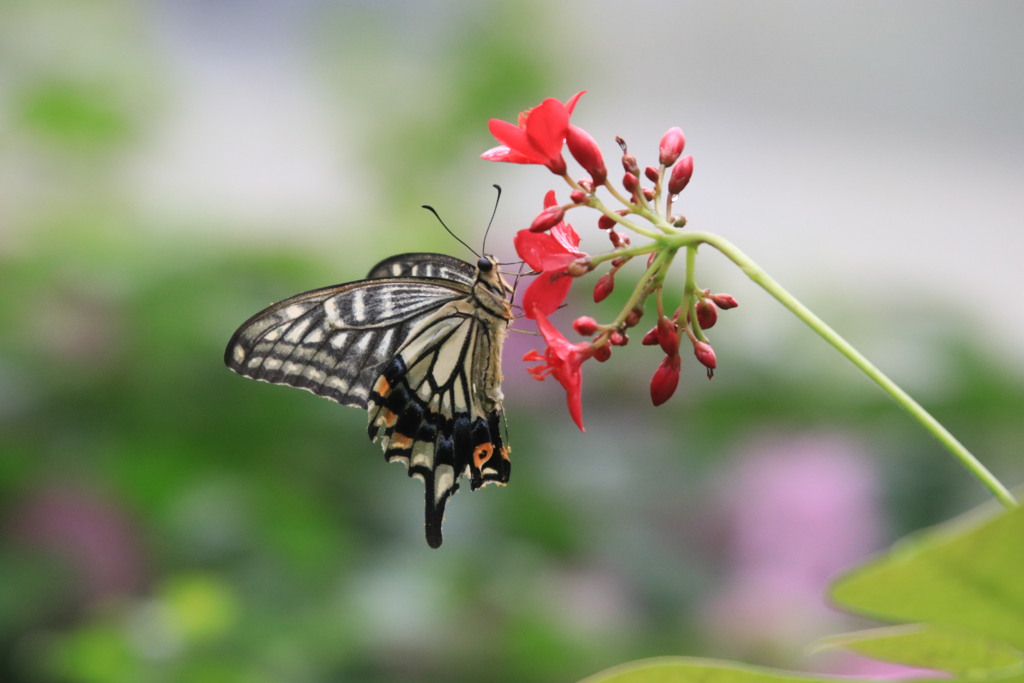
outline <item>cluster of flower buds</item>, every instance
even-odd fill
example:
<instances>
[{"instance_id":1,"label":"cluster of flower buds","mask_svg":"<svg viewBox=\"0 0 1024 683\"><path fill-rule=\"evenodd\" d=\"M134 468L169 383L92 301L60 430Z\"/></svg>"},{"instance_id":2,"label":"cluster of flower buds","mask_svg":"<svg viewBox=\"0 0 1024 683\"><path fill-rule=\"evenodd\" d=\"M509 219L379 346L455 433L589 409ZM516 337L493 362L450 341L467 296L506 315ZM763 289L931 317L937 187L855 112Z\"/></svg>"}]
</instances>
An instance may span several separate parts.
<instances>
[{"instance_id":1,"label":"cluster of flower buds","mask_svg":"<svg viewBox=\"0 0 1024 683\"><path fill-rule=\"evenodd\" d=\"M710 379L716 366L715 354L704 332L715 325L719 311L737 306L734 297L697 288L693 266L699 240L683 229L687 220L671 211L677 196L688 185L693 173L693 156L683 156L685 137L681 128L671 127L659 140L658 165L642 168L622 138L615 138L621 151L622 179L617 185L611 181L600 147L589 133L569 122L582 91L563 103L551 97L520 115L516 124L492 118L488 127L500 144L481 155L488 160L545 166L569 185L568 201L560 204L553 189L544 197L543 208L528 228L518 232L514 240L517 253L536 273L521 302L526 316L536 320L547 345L545 351L528 353L525 360L542 363L529 371L540 380L552 374L567 391L570 414L582 430L580 387L582 363L591 358L605 362L615 347L629 343L629 330L639 324L649 298L656 299L658 322L645 336L643 344L660 346L665 355L653 376L650 387L652 402L658 406L671 398L679 383L681 360L679 352L681 337L686 336ZM636 257L646 257L646 268L612 321L600 324L590 316L577 317L572 328L590 342L569 342L547 318L563 304L575 279L607 265L592 289L595 303L611 297L621 270ZM598 211L597 228L607 234L612 250L598 254L589 254L579 249L580 237L565 220L566 212L586 207ZM687 255L686 282L678 308L672 316L665 314L665 278L676 254L683 249ZM589 177L575 179L569 175L563 153L565 147ZM634 245L630 235L649 238L644 244ZM599 190L619 206L609 206L598 194Z\"/></svg>"},{"instance_id":2,"label":"cluster of flower buds","mask_svg":"<svg viewBox=\"0 0 1024 683\"><path fill-rule=\"evenodd\" d=\"M679 333L683 331L692 345L695 357L705 367L708 378L712 378L717 364L714 350L706 339L698 338L698 334L714 326L717 321L719 309L724 310L738 306L735 298L727 294L710 294L709 289L698 293L698 299L691 312L686 312L682 323L680 323L681 310L677 310L672 319L665 315L660 316L657 325L649 330L642 340L643 345L659 345L666 355L652 378L650 388L652 402L657 406L668 400L674 393L678 385L681 362L679 351L680 342ZM696 327L691 323L695 317Z\"/></svg>"}]
</instances>

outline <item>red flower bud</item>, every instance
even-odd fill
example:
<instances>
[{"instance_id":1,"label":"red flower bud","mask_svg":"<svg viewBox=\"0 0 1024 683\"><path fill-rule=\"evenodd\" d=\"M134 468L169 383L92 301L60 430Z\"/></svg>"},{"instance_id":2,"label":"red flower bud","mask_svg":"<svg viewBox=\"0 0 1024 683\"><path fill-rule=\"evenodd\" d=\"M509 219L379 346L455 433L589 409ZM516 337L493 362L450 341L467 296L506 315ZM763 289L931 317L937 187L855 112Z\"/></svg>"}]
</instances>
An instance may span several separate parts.
<instances>
[{"instance_id":1,"label":"red flower bud","mask_svg":"<svg viewBox=\"0 0 1024 683\"><path fill-rule=\"evenodd\" d=\"M664 358L656 370L651 380L650 389L651 398L654 405L658 406L666 402L675 392L679 383L681 360L677 353Z\"/></svg>"},{"instance_id":2,"label":"red flower bud","mask_svg":"<svg viewBox=\"0 0 1024 683\"><path fill-rule=\"evenodd\" d=\"M653 189L644 187L642 190L643 195L647 201L653 201L655 194Z\"/></svg>"},{"instance_id":3,"label":"red flower bud","mask_svg":"<svg viewBox=\"0 0 1024 683\"><path fill-rule=\"evenodd\" d=\"M607 177L607 171L599 148L595 140L584 130L576 126L570 125L567 133L566 140L570 152L579 164L591 175L595 187L604 184Z\"/></svg>"},{"instance_id":4,"label":"red flower bud","mask_svg":"<svg viewBox=\"0 0 1024 683\"><path fill-rule=\"evenodd\" d=\"M734 297L728 294L720 293L708 296L717 306L723 310L734 308L738 306L738 303Z\"/></svg>"},{"instance_id":5,"label":"red flower bud","mask_svg":"<svg viewBox=\"0 0 1024 683\"><path fill-rule=\"evenodd\" d=\"M616 329L609 337L610 344L617 346L623 346L627 344L629 340L628 336L624 333Z\"/></svg>"},{"instance_id":6,"label":"red flower bud","mask_svg":"<svg viewBox=\"0 0 1024 683\"><path fill-rule=\"evenodd\" d=\"M644 310L640 307L633 307L630 311L623 323L626 327L632 327L636 326L642 317Z\"/></svg>"},{"instance_id":7,"label":"red flower bud","mask_svg":"<svg viewBox=\"0 0 1024 683\"><path fill-rule=\"evenodd\" d=\"M683 150L685 143L685 138L682 130L678 127L671 127L663 136L660 142L659 149L660 155L659 159L661 164L667 167L673 165L679 157Z\"/></svg>"},{"instance_id":8,"label":"red flower bud","mask_svg":"<svg viewBox=\"0 0 1024 683\"><path fill-rule=\"evenodd\" d=\"M607 273L599 278L595 286L593 295L595 303L598 303L602 301L611 293L614 288L614 277L611 273Z\"/></svg>"},{"instance_id":9,"label":"red flower bud","mask_svg":"<svg viewBox=\"0 0 1024 683\"><path fill-rule=\"evenodd\" d=\"M583 336L592 336L597 330L597 322L592 317L586 316L582 316L573 321L573 329L579 334Z\"/></svg>"},{"instance_id":10,"label":"red flower bud","mask_svg":"<svg viewBox=\"0 0 1024 683\"><path fill-rule=\"evenodd\" d=\"M598 362L606 362L611 356L612 352L611 345L607 343L594 349L593 356Z\"/></svg>"},{"instance_id":11,"label":"red flower bud","mask_svg":"<svg viewBox=\"0 0 1024 683\"><path fill-rule=\"evenodd\" d=\"M627 172L624 176L622 183L624 188L631 193L635 193L639 187L639 182L638 178L635 174Z\"/></svg>"},{"instance_id":12,"label":"red flower bud","mask_svg":"<svg viewBox=\"0 0 1024 683\"><path fill-rule=\"evenodd\" d=\"M653 183L657 183L659 179L659 170L651 166L647 166L644 171L645 176Z\"/></svg>"},{"instance_id":13,"label":"red flower bud","mask_svg":"<svg viewBox=\"0 0 1024 683\"><path fill-rule=\"evenodd\" d=\"M570 199L573 203L578 204L584 204L588 201L588 197L587 193L580 190L573 190L570 194Z\"/></svg>"},{"instance_id":14,"label":"red flower bud","mask_svg":"<svg viewBox=\"0 0 1024 683\"><path fill-rule=\"evenodd\" d=\"M615 226L616 222L615 220L607 216L602 214L598 220L597 225L599 229L608 230L612 229Z\"/></svg>"},{"instance_id":15,"label":"red flower bud","mask_svg":"<svg viewBox=\"0 0 1024 683\"><path fill-rule=\"evenodd\" d=\"M529 232L542 232L550 229L560 222L564 215L564 210L559 204L545 209L535 217L529 228Z\"/></svg>"},{"instance_id":16,"label":"red flower bud","mask_svg":"<svg viewBox=\"0 0 1024 683\"><path fill-rule=\"evenodd\" d=\"M670 177L668 185L668 190L671 195L677 195L684 189L690 180L693 172L693 157L689 155L680 159L673 168Z\"/></svg>"},{"instance_id":17,"label":"red flower bud","mask_svg":"<svg viewBox=\"0 0 1024 683\"><path fill-rule=\"evenodd\" d=\"M676 324L666 316L662 315L659 319L656 327L657 333L657 338L663 351L669 356L678 355L679 342Z\"/></svg>"},{"instance_id":18,"label":"red flower bud","mask_svg":"<svg viewBox=\"0 0 1024 683\"><path fill-rule=\"evenodd\" d=\"M635 156L628 152L627 146L623 138L617 136L615 139L617 143L623 152L622 162L624 170L628 173L638 176L639 174L639 169L636 158Z\"/></svg>"},{"instance_id":19,"label":"red flower bud","mask_svg":"<svg viewBox=\"0 0 1024 683\"><path fill-rule=\"evenodd\" d=\"M642 345L654 345L659 343L658 329L657 326L648 331L645 335L641 341Z\"/></svg>"},{"instance_id":20,"label":"red flower bud","mask_svg":"<svg viewBox=\"0 0 1024 683\"><path fill-rule=\"evenodd\" d=\"M697 358L709 371L716 368L716 359L714 351L710 344L706 342L698 341L694 343L694 353Z\"/></svg>"},{"instance_id":21,"label":"red flower bud","mask_svg":"<svg viewBox=\"0 0 1024 683\"><path fill-rule=\"evenodd\" d=\"M714 304L710 301L705 299L698 302L695 306L697 321L702 330L707 330L714 326L718 318L718 313Z\"/></svg>"}]
</instances>

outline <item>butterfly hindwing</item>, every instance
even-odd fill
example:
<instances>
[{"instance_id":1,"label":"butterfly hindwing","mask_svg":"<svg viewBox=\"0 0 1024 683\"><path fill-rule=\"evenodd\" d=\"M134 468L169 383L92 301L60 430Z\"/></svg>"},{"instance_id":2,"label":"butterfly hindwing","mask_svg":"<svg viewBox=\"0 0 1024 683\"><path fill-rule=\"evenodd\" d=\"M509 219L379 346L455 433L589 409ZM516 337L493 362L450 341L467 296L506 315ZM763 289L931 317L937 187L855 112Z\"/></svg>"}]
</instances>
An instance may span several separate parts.
<instances>
[{"instance_id":1,"label":"butterfly hindwing","mask_svg":"<svg viewBox=\"0 0 1024 683\"><path fill-rule=\"evenodd\" d=\"M368 409L370 438L381 441L386 460L404 462L410 475L425 481L426 539L433 548L441 544L441 525L446 501L457 489L460 476L469 477L472 490L489 483L507 484L510 471L508 452L502 441L501 349L511 314L506 295L509 289L489 258L480 259L477 267L448 255L418 253L393 256L376 265L365 280L307 292L279 302L247 320L231 338L224 357L229 368L252 379L298 387L343 404Z\"/></svg>"},{"instance_id":2,"label":"butterfly hindwing","mask_svg":"<svg viewBox=\"0 0 1024 683\"><path fill-rule=\"evenodd\" d=\"M453 302L428 319L416 330L396 357L387 364L372 393L369 404L370 438L380 439L388 461L406 463L410 475L423 479L426 490L425 510L427 541L433 548L441 544L440 528L447 499L458 489L457 478L467 476L473 490L490 483L507 484L510 472L510 462L501 435L502 410L500 388L500 369L489 361L499 352L505 327L495 327L465 309L464 302Z\"/></svg>"}]
</instances>

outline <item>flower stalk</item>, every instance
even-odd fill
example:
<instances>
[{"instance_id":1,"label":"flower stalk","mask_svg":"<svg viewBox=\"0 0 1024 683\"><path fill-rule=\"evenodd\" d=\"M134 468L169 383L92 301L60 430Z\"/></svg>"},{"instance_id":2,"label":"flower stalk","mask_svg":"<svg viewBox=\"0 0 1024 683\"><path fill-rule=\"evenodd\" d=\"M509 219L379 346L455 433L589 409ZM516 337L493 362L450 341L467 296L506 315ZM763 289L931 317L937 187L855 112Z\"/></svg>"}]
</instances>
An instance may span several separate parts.
<instances>
[{"instance_id":1,"label":"flower stalk","mask_svg":"<svg viewBox=\"0 0 1024 683\"><path fill-rule=\"evenodd\" d=\"M902 408L916 420L1007 508L1016 507L1017 502L1011 493L959 440L922 406L831 327L786 290L737 247L722 237L711 233L690 233L696 239L713 247L738 266L745 274L851 362L884 391Z\"/></svg>"}]
</instances>

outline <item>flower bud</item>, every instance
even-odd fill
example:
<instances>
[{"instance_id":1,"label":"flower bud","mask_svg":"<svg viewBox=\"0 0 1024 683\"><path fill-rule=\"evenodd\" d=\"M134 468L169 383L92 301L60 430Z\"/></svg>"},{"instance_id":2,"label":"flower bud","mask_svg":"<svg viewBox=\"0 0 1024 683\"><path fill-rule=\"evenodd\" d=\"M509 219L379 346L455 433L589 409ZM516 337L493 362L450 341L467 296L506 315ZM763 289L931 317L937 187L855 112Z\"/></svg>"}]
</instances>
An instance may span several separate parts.
<instances>
[{"instance_id":1,"label":"flower bud","mask_svg":"<svg viewBox=\"0 0 1024 683\"><path fill-rule=\"evenodd\" d=\"M656 327L650 329L644 336L641 342L642 345L653 346L651 345L659 344L658 328Z\"/></svg>"},{"instance_id":2,"label":"flower bud","mask_svg":"<svg viewBox=\"0 0 1024 683\"><path fill-rule=\"evenodd\" d=\"M709 297L720 309L725 310L737 307L738 303L734 297L728 294L721 293L719 294L710 295Z\"/></svg>"},{"instance_id":3,"label":"flower bud","mask_svg":"<svg viewBox=\"0 0 1024 683\"><path fill-rule=\"evenodd\" d=\"M594 349L593 356L598 362L606 362L611 356L612 352L611 345L607 343Z\"/></svg>"},{"instance_id":4,"label":"flower bud","mask_svg":"<svg viewBox=\"0 0 1024 683\"><path fill-rule=\"evenodd\" d=\"M659 160L662 165L667 167L673 165L679 157L683 150L685 143L685 138L682 130L678 127L671 127L663 136L659 145Z\"/></svg>"},{"instance_id":5,"label":"flower bud","mask_svg":"<svg viewBox=\"0 0 1024 683\"><path fill-rule=\"evenodd\" d=\"M611 345L618 346L623 346L627 344L629 340L628 336L623 332L619 330L615 330L609 337L609 341Z\"/></svg>"},{"instance_id":6,"label":"flower bud","mask_svg":"<svg viewBox=\"0 0 1024 683\"><path fill-rule=\"evenodd\" d=\"M684 189L690 180L693 172L693 157L689 155L680 159L673 168L670 177L668 185L668 190L671 195L677 195Z\"/></svg>"},{"instance_id":7,"label":"flower bud","mask_svg":"<svg viewBox=\"0 0 1024 683\"><path fill-rule=\"evenodd\" d=\"M678 354L664 357L653 375L650 386L650 393L653 404L658 406L666 402L675 392L678 386L680 374L681 360Z\"/></svg>"},{"instance_id":8,"label":"flower bud","mask_svg":"<svg viewBox=\"0 0 1024 683\"><path fill-rule=\"evenodd\" d=\"M698 341L694 343L694 351L695 355L701 364L705 366L708 370L712 370L716 368L716 359L714 351L710 344L706 342Z\"/></svg>"},{"instance_id":9,"label":"flower bud","mask_svg":"<svg viewBox=\"0 0 1024 683\"><path fill-rule=\"evenodd\" d=\"M623 151L622 162L624 170L629 173L639 177L639 167L635 156L628 152L627 146L624 140L620 137L615 137L617 143Z\"/></svg>"},{"instance_id":10,"label":"flower bud","mask_svg":"<svg viewBox=\"0 0 1024 683\"><path fill-rule=\"evenodd\" d=\"M599 229L608 230L612 229L615 225L616 221L608 216L602 214L598 220L597 226Z\"/></svg>"},{"instance_id":11,"label":"flower bud","mask_svg":"<svg viewBox=\"0 0 1024 683\"><path fill-rule=\"evenodd\" d=\"M579 334L583 336L592 336L597 330L598 326L596 320L588 316L582 316L573 321L573 329Z\"/></svg>"},{"instance_id":12,"label":"flower bud","mask_svg":"<svg viewBox=\"0 0 1024 683\"><path fill-rule=\"evenodd\" d=\"M595 303L598 303L602 301L611 293L614 288L614 277L611 273L607 273L599 278L595 286L593 295Z\"/></svg>"},{"instance_id":13,"label":"flower bud","mask_svg":"<svg viewBox=\"0 0 1024 683\"><path fill-rule=\"evenodd\" d=\"M717 307L710 301L705 299L698 302L695 306L697 321L701 329L706 330L714 326L717 321L718 317Z\"/></svg>"},{"instance_id":14,"label":"flower bud","mask_svg":"<svg viewBox=\"0 0 1024 683\"><path fill-rule=\"evenodd\" d=\"M653 201L655 194L654 189L645 187L642 191L644 197L648 202Z\"/></svg>"},{"instance_id":15,"label":"flower bud","mask_svg":"<svg viewBox=\"0 0 1024 683\"><path fill-rule=\"evenodd\" d=\"M576 160L591 176L595 187L603 185L607 177L607 172L600 149L591 135L581 128L570 124L566 138L566 142L570 152Z\"/></svg>"},{"instance_id":16,"label":"flower bud","mask_svg":"<svg viewBox=\"0 0 1024 683\"><path fill-rule=\"evenodd\" d=\"M577 179L577 183L581 188L581 189L589 194L592 194L594 190L594 185L591 178L583 178L578 180Z\"/></svg>"},{"instance_id":17,"label":"flower bud","mask_svg":"<svg viewBox=\"0 0 1024 683\"><path fill-rule=\"evenodd\" d=\"M570 193L570 199L573 203L578 204L584 204L588 201L588 197L587 193L580 190L575 190Z\"/></svg>"},{"instance_id":18,"label":"flower bud","mask_svg":"<svg viewBox=\"0 0 1024 683\"><path fill-rule=\"evenodd\" d=\"M656 327L657 333L657 338L663 351L669 356L678 355L679 342L676 324L666 316L662 315L659 319Z\"/></svg>"},{"instance_id":19,"label":"flower bud","mask_svg":"<svg viewBox=\"0 0 1024 683\"><path fill-rule=\"evenodd\" d=\"M659 179L659 170L651 166L647 166L644 171L644 175L653 183L657 183Z\"/></svg>"},{"instance_id":20,"label":"flower bud","mask_svg":"<svg viewBox=\"0 0 1024 683\"><path fill-rule=\"evenodd\" d=\"M560 222L564 215L564 209L558 205L548 207L535 217L529 228L529 232L542 232L550 229Z\"/></svg>"},{"instance_id":21,"label":"flower bud","mask_svg":"<svg viewBox=\"0 0 1024 683\"><path fill-rule=\"evenodd\" d=\"M644 312L642 307L637 306L637 307L632 308L623 323L625 327L635 327L639 322Z\"/></svg>"},{"instance_id":22,"label":"flower bud","mask_svg":"<svg viewBox=\"0 0 1024 683\"><path fill-rule=\"evenodd\" d=\"M631 243L629 236L614 230L610 230L608 234L613 247L617 248L631 245Z\"/></svg>"},{"instance_id":23,"label":"flower bud","mask_svg":"<svg viewBox=\"0 0 1024 683\"><path fill-rule=\"evenodd\" d=\"M639 187L639 182L638 178L635 174L627 172L624 176L622 182L624 188L631 193L636 193Z\"/></svg>"}]
</instances>

